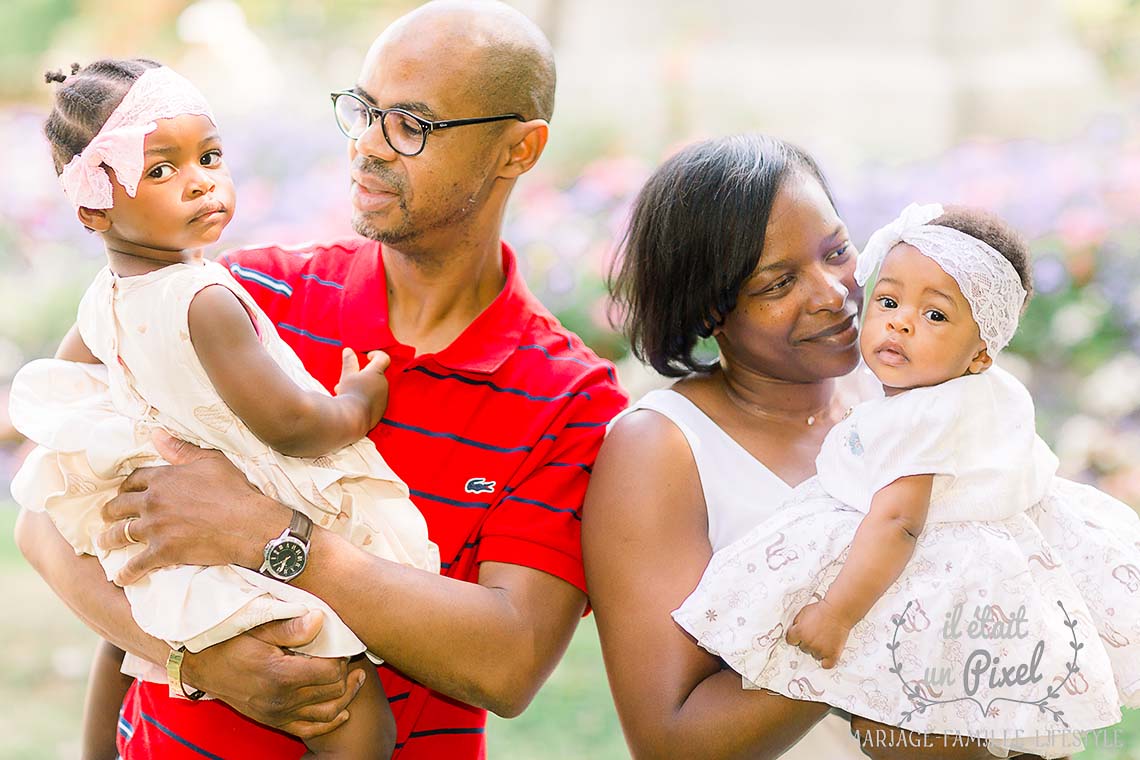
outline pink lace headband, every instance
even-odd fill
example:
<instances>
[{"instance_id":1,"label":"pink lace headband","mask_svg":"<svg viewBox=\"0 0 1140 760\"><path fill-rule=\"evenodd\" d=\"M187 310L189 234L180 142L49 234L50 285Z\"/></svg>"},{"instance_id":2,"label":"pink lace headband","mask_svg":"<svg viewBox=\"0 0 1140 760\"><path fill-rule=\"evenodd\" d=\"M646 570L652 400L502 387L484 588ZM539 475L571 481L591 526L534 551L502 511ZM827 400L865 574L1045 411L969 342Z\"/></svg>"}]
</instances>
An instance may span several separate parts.
<instances>
[{"instance_id":1,"label":"pink lace headband","mask_svg":"<svg viewBox=\"0 0 1140 760\"><path fill-rule=\"evenodd\" d=\"M144 166L144 144L146 135L157 129L157 120L188 114L206 116L216 125L216 121L204 97L188 80L165 66L147 69L133 84L122 101L87 147L66 165L60 177L65 194L76 208L104 209L113 207L112 183L102 164L109 166L129 196L135 197Z\"/></svg>"}]
</instances>

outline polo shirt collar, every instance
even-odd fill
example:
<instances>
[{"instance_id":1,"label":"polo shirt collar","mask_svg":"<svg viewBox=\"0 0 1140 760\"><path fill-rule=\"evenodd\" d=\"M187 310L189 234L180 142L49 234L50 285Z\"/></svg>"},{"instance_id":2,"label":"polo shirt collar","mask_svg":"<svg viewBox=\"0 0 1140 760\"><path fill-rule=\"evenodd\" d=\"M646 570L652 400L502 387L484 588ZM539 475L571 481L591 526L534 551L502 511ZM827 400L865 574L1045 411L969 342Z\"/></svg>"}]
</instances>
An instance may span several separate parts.
<instances>
[{"instance_id":1,"label":"polo shirt collar","mask_svg":"<svg viewBox=\"0 0 1140 760\"><path fill-rule=\"evenodd\" d=\"M510 246L502 242L502 264L506 282L497 296L453 342L441 351L416 357L415 361L433 360L438 364L451 370L490 374L495 372L518 347L524 330L540 307L519 273L516 256ZM411 356L411 348L398 343L390 329L386 279L380 244L373 242L358 249L351 264L345 296L349 300L341 310L341 333L344 344L360 351L381 349L395 356L402 355Z\"/></svg>"}]
</instances>

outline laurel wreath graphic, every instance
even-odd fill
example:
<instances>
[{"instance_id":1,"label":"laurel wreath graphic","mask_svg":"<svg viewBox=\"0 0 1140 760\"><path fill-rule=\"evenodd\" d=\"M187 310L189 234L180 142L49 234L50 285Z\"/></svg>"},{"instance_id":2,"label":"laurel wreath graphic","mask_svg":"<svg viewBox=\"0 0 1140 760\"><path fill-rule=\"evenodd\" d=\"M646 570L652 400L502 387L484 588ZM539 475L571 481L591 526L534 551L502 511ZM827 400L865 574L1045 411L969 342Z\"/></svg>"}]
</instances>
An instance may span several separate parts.
<instances>
[{"instance_id":1,"label":"laurel wreath graphic","mask_svg":"<svg viewBox=\"0 0 1140 760\"><path fill-rule=\"evenodd\" d=\"M1073 651L1072 660L1066 663L1067 671L1063 680L1049 689L1042 697L1036 700L1023 700L1004 697L994 697L984 707L981 701L973 697L960 697L955 699L941 700L933 699L921 693L903 678L901 664L897 661L898 638L899 630L913 602L908 602L901 615L892 616L891 621L894 626L892 640L885 645L891 652L892 666L889 670L898 677L906 695L914 706L911 710L902 712L900 727L905 724L916 714L921 714L934 706L966 701L976 704L983 717L989 716L994 705L999 702L1008 702L1037 706L1042 714L1050 714L1054 721L1068 729L1068 723L1063 719L1064 711L1050 705L1049 701L1057 698L1060 691L1079 670L1077 662L1079 652L1085 645L1078 642L1076 632L1078 621L1070 617L1059 599L1057 603L1065 617L1065 625L1070 628L1072 639L1068 644Z\"/></svg>"}]
</instances>

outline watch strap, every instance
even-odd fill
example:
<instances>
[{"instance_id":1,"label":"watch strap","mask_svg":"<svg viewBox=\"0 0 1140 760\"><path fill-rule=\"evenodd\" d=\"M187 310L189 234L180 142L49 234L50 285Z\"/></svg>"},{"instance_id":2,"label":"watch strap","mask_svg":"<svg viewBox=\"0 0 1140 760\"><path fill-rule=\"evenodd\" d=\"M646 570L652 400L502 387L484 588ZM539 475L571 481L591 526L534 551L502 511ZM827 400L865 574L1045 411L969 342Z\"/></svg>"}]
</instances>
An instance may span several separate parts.
<instances>
[{"instance_id":1,"label":"watch strap","mask_svg":"<svg viewBox=\"0 0 1140 760\"><path fill-rule=\"evenodd\" d=\"M173 698L185 698L195 701L199 700L205 696L205 692L201 690L187 691L182 681L181 670L185 654L185 647L170 650L165 665L168 679L169 695Z\"/></svg>"},{"instance_id":2,"label":"watch strap","mask_svg":"<svg viewBox=\"0 0 1140 760\"><path fill-rule=\"evenodd\" d=\"M294 509L288 530L288 533L292 535L304 543L307 548L310 541L313 525L312 520L302 512Z\"/></svg>"}]
</instances>

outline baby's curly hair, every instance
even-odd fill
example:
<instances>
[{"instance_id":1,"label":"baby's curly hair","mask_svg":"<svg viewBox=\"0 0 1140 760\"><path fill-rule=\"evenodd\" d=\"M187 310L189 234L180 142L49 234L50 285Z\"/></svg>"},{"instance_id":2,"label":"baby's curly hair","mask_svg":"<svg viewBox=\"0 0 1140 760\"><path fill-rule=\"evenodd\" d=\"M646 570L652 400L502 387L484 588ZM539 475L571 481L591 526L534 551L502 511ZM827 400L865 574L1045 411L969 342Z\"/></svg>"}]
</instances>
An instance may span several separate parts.
<instances>
[{"instance_id":1,"label":"baby's curly hair","mask_svg":"<svg viewBox=\"0 0 1140 760\"><path fill-rule=\"evenodd\" d=\"M60 83L55 93L54 106L44 126L44 132L49 141L56 173L60 174L73 157L83 151L99 131L134 83L147 70L161 65L150 59L137 58L133 59L105 59L96 61L85 67L72 63L70 76L58 70L45 72L45 83Z\"/></svg>"},{"instance_id":2,"label":"baby's curly hair","mask_svg":"<svg viewBox=\"0 0 1140 760\"><path fill-rule=\"evenodd\" d=\"M1017 273L1026 292L1026 298L1021 310L1023 314L1033 293L1030 249L1025 239L1005 221L991 212L980 208L966 206L952 205L944 207L944 214L929 223L952 228L984 242L996 250L1010 262Z\"/></svg>"}]
</instances>

